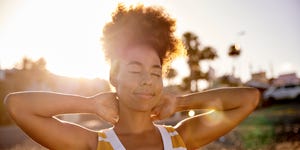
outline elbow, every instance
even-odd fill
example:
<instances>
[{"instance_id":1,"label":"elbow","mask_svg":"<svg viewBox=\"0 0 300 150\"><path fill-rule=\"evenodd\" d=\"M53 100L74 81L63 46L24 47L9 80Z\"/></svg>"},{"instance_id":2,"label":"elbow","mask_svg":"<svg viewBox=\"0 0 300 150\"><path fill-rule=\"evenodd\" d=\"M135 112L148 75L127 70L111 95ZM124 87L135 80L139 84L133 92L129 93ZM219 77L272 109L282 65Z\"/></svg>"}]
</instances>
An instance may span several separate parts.
<instances>
[{"instance_id":1,"label":"elbow","mask_svg":"<svg viewBox=\"0 0 300 150\"><path fill-rule=\"evenodd\" d=\"M259 103L260 97L260 91L258 89L254 88L248 88L246 96L246 98L248 102L249 103L247 103L252 110L256 108Z\"/></svg>"},{"instance_id":2,"label":"elbow","mask_svg":"<svg viewBox=\"0 0 300 150\"><path fill-rule=\"evenodd\" d=\"M4 105L7 111L11 117L14 117L17 112L18 108L17 107L18 99L19 99L17 95L13 93L11 93L7 95L4 100Z\"/></svg>"},{"instance_id":3,"label":"elbow","mask_svg":"<svg viewBox=\"0 0 300 150\"><path fill-rule=\"evenodd\" d=\"M259 90L255 88L254 87L252 93L253 91L253 101L252 103L254 107L255 109L259 103L260 99L260 96L261 94Z\"/></svg>"},{"instance_id":4,"label":"elbow","mask_svg":"<svg viewBox=\"0 0 300 150\"><path fill-rule=\"evenodd\" d=\"M15 98L14 94L13 94L9 93L11 94L6 95L6 98L5 96L3 103L4 101L4 105L7 110L10 110L12 104L11 104L13 100L11 99L15 99L14 96Z\"/></svg>"}]
</instances>

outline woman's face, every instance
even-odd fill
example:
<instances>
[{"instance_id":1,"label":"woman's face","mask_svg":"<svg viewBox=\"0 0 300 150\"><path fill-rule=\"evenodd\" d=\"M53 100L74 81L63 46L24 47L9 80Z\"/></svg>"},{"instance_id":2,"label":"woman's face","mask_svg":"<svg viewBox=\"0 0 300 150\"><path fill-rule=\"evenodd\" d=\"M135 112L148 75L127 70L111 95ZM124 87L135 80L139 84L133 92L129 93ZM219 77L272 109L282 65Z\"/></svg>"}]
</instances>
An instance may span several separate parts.
<instances>
[{"instance_id":1,"label":"woman's face","mask_svg":"<svg viewBox=\"0 0 300 150\"><path fill-rule=\"evenodd\" d=\"M120 55L119 68L117 73L114 78L114 85L116 89L119 99L120 104L125 106L136 111L150 111L158 102L160 98L162 91L163 86L162 81L162 67L159 58L154 49L148 46L142 45L138 45L125 50L126 51Z\"/></svg>"}]
</instances>

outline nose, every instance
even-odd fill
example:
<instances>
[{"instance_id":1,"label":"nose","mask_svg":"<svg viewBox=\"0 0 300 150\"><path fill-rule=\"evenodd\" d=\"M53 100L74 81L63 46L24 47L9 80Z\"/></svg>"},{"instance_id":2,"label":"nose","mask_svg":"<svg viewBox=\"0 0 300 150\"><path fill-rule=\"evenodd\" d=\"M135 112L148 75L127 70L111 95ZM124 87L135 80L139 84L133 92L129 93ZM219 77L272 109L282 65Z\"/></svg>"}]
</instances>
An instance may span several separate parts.
<instances>
[{"instance_id":1,"label":"nose","mask_svg":"<svg viewBox=\"0 0 300 150\"><path fill-rule=\"evenodd\" d=\"M141 80L141 85L152 85L152 81L153 82L150 74L146 73L143 73Z\"/></svg>"}]
</instances>

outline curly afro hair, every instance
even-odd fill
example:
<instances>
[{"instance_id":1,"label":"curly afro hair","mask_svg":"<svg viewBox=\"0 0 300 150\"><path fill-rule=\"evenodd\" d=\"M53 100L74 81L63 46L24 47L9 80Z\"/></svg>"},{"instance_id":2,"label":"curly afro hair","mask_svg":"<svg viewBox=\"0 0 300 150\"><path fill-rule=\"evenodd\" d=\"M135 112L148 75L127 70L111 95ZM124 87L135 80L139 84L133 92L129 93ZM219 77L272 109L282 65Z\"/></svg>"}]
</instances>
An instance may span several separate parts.
<instances>
[{"instance_id":1,"label":"curly afro hair","mask_svg":"<svg viewBox=\"0 0 300 150\"><path fill-rule=\"evenodd\" d=\"M102 42L104 50L106 60L112 64L117 56L119 50L123 50L130 46L144 44L153 47L156 51L160 59L163 68L163 72L167 71L172 60L178 56L186 53L183 45L181 40L174 35L176 22L175 19L173 19L165 12L163 8L154 6L145 7L144 5L140 4L136 6L131 6L127 8L122 4L118 4L116 11L112 15L112 21L107 23L103 29L103 33Z\"/></svg>"}]
</instances>

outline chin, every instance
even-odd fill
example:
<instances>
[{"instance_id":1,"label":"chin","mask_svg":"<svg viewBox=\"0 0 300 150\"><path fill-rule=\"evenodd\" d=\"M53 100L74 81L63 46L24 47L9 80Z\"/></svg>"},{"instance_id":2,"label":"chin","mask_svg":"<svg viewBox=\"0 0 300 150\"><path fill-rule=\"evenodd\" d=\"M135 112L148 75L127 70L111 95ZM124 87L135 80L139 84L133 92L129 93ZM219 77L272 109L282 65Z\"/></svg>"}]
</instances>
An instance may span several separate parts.
<instances>
[{"instance_id":1,"label":"chin","mask_svg":"<svg viewBox=\"0 0 300 150\"><path fill-rule=\"evenodd\" d=\"M131 107L134 111L141 112L146 112L144 113L148 112L151 112L154 107L155 106L151 106L150 104L146 105L143 106L139 105L138 105Z\"/></svg>"},{"instance_id":2,"label":"chin","mask_svg":"<svg viewBox=\"0 0 300 150\"><path fill-rule=\"evenodd\" d=\"M134 108L135 111L142 112L150 112L151 111L153 107L149 107L145 106L146 107L142 107Z\"/></svg>"}]
</instances>

